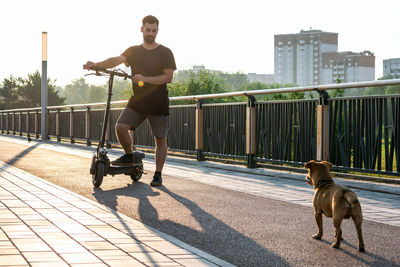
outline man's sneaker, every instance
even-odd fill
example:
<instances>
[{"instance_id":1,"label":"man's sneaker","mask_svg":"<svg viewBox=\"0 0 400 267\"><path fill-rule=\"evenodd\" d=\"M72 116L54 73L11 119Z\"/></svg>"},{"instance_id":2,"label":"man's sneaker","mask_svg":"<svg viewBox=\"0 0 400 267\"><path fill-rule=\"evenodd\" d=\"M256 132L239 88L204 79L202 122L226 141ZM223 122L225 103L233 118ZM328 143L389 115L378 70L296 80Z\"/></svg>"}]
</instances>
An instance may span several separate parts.
<instances>
[{"instance_id":1,"label":"man's sneaker","mask_svg":"<svg viewBox=\"0 0 400 267\"><path fill-rule=\"evenodd\" d=\"M133 165L134 160L133 159L133 154L124 154L124 155L115 160L110 163L113 165L121 165L126 166Z\"/></svg>"},{"instance_id":2,"label":"man's sneaker","mask_svg":"<svg viewBox=\"0 0 400 267\"><path fill-rule=\"evenodd\" d=\"M152 186L161 186L162 184L162 178L160 173L159 172L155 172L154 177L153 175L153 179L150 184Z\"/></svg>"}]
</instances>

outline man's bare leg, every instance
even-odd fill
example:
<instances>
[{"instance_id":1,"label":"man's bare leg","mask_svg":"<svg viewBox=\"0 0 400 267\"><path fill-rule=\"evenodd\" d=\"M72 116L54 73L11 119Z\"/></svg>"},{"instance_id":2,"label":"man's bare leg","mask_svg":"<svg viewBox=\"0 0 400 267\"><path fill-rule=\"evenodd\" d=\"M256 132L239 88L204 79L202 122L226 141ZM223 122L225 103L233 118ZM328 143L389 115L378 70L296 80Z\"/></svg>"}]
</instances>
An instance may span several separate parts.
<instances>
[{"instance_id":1,"label":"man's bare leg","mask_svg":"<svg viewBox=\"0 0 400 267\"><path fill-rule=\"evenodd\" d=\"M120 123L117 123L115 127L116 134L118 142L119 142L123 149L126 155L127 154L131 154L133 153L132 144L132 137L129 133L129 131L131 128L131 126L129 125L124 124Z\"/></svg>"},{"instance_id":2,"label":"man's bare leg","mask_svg":"<svg viewBox=\"0 0 400 267\"><path fill-rule=\"evenodd\" d=\"M162 181L161 174L166 158L167 154L167 139L165 138L159 138L155 137L155 145L156 143L155 153L156 171L152 181L151 181L150 185L153 186L158 186L162 185Z\"/></svg>"},{"instance_id":3,"label":"man's bare leg","mask_svg":"<svg viewBox=\"0 0 400 267\"><path fill-rule=\"evenodd\" d=\"M155 137L155 141L156 145L155 152L156 172L157 171L161 173L167 156L167 139L165 138L161 138Z\"/></svg>"}]
</instances>

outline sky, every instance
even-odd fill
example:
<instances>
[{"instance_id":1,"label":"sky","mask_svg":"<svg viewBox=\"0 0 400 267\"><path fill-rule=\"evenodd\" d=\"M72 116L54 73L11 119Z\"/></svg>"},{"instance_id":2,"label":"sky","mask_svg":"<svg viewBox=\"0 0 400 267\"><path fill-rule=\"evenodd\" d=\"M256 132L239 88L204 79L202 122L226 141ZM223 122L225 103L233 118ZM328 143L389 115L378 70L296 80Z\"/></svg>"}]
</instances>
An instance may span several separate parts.
<instances>
[{"instance_id":1,"label":"sky","mask_svg":"<svg viewBox=\"0 0 400 267\"><path fill-rule=\"evenodd\" d=\"M178 70L187 70L196 65L204 65L207 69L231 72L270 74L274 73L274 35L298 33L302 30L314 29L338 33L338 50L358 52L369 50L375 54L375 78L382 77L382 60L390 58L400 58L399 0L337 0L333 1L315 0L245 0L154 0L148 1L126 0L0 0L0 82L11 75L15 77L24 77L42 67L42 32L48 32L48 77L56 81L56 85L63 86L87 73L81 66L87 61L100 61L113 56L119 56L126 48L142 43L141 22L143 17L150 14L156 16L160 20L159 31L156 41L170 48L174 54ZM104 83L104 77L87 77L88 83Z\"/></svg>"}]
</instances>

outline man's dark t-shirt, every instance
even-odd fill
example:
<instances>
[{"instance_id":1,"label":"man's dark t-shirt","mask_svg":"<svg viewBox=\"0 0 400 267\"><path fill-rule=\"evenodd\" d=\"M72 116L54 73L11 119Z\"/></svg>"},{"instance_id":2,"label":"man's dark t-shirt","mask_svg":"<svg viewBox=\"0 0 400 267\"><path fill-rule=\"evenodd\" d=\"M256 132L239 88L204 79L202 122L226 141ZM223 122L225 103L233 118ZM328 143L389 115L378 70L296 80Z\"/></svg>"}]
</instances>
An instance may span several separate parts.
<instances>
[{"instance_id":1,"label":"man's dark t-shirt","mask_svg":"<svg viewBox=\"0 0 400 267\"><path fill-rule=\"evenodd\" d=\"M162 45L158 45L155 49L149 50L145 49L141 44L137 46L133 46L129 48L122 53L131 69L132 75L140 74L144 76L158 76L164 74L163 69L171 69L176 70L176 66L173 54L170 49ZM128 106L140 113L155 115L169 115L169 107L168 90L166 84L161 85L157 85L146 83L140 88L137 83L133 83L133 95L128 102Z\"/></svg>"}]
</instances>

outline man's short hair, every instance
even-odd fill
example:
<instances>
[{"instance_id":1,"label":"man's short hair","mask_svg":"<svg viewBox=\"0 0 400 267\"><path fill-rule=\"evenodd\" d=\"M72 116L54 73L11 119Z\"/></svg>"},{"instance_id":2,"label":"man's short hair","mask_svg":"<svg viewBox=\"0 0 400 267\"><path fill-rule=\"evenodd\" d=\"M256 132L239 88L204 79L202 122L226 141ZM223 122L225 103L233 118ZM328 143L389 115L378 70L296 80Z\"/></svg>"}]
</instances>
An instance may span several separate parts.
<instances>
[{"instance_id":1,"label":"man's short hair","mask_svg":"<svg viewBox=\"0 0 400 267\"><path fill-rule=\"evenodd\" d=\"M147 16L145 16L142 21L142 23L143 27L146 23L151 24L152 24L156 23L158 28L159 24L159 20L154 16L150 15Z\"/></svg>"}]
</instances>

